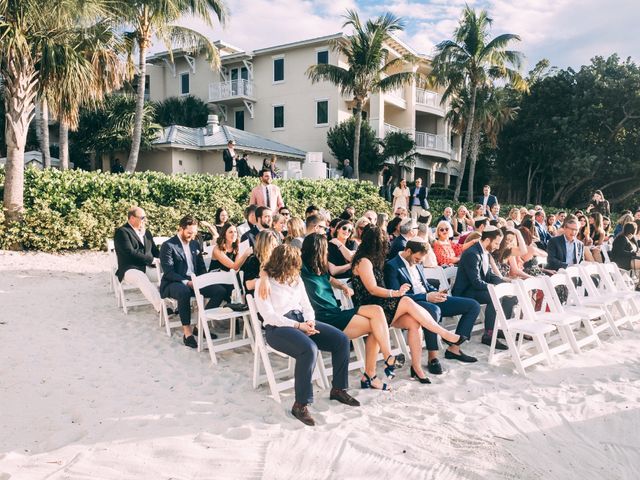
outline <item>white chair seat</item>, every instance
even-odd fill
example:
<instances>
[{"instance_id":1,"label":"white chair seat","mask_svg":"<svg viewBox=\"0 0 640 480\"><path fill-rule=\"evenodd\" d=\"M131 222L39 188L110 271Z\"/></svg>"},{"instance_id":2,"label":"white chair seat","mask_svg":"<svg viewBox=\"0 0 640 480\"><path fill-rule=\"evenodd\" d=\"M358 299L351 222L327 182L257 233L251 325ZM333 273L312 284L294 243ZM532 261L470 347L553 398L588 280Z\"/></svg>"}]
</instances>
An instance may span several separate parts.
<instances>
[{"instance_id":1,"label":"white chair seat","mask_svg":"<svg viewBox=\"0 0 640 480\"><path fill-rule=\"evenodd\" d=\"M553 325L549 324L534 322L527 320L509 320L509 328L516 333L528 334L532 335L539 334L543 334L550 333L556 330L556 329Z\"/></svg>"},{"instance_id":2,"label":"white chair seat","mask_svg":"<svg viewBox=\"0 0 640 480\"><path fill-rule=\"evenodd\" d=\"M564 306L565 311L573 315L576 315L581 317L585 317L593 320L602 317L602 309L597 309L588 307L572 306Z\"/></svg>"},{"instance_id":3,"label":"white chair seat","mask_svg":"<svg viewBox=\"0 0 640 480\"><path fill-rule=\"evenodd\" d=\"M548 312L535 312L535 319L544 322L551 323L557 325L572 325L570 324L581 322L581 316L562 313Z\"/></svg>"},{"instance_id":4,"label":"white chair seat","mask_svg":"<svg viewBox=\"0 0 640 480\"><path fill-rule=\"evenodd\" d=\"M242 312L237 312L227 307L216 307L216 308L204 310L204 313L207 320L227 320L241 316Z\"/></svg>"}]
</instances>

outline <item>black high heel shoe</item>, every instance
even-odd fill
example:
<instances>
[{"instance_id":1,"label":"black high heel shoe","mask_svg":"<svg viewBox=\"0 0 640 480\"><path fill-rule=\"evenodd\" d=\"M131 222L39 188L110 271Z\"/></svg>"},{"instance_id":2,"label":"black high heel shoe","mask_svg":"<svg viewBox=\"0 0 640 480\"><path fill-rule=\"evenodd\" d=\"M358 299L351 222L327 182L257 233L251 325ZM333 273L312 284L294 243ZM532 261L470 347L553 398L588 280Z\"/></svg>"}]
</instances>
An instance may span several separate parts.
<instances>
[{"instance_id":1,"label":"black high heel shoe","mask_svg":"<svg viewBox=\"0 0 640 480\"><path fill-rule=\"evenodd\" d=\"M390 389L387 383L383 383L381 388L373 386L373 381L378 377L375 375L371 378L366 372L362 374L365 378L365 380L360 381L361 385L361 389L377 389L385 391L391 390Z\"/></svg>"},{"instance_id":2,"label":"black high heel shoe","mask_svg":"<svg viewBox=\"0 0 640 480\"><path fill-rule=\"evenodd\" d=\"M384 371L385 375L389 378L395 378L395 372L394 372L396 368L401 368L405 362L405 358L404 354L398 354L395 358L393 365L388 363L392 356L390 355L385 361L385 366Z\"/></svg>"},{"instance_id":3,"label":"black high heel shoe","mask_svg":"<svg viewBox=\"0 0 640 480\"><path fill-rule=\"evenodd\" d=\"M462 344L468 340L468 337L467 337L463 335L459 335L459 340L455 342L451 342L443 338L442 337L443 342L450 346L456 345L457 346L461 345Z\"/></svg>"},{"instance_id":4,"label":"black high heel shoe","mask_svg":"<svg viewBox=\"0 0 640 480\"><path fill-rule=\"evenodd\" d=\"M421 378L418 375L412 366L411 365L410 372L411 378L414 379L418 380L421 384L431 384L431 382L428 377Z\"/></svg>"}]
</instances>

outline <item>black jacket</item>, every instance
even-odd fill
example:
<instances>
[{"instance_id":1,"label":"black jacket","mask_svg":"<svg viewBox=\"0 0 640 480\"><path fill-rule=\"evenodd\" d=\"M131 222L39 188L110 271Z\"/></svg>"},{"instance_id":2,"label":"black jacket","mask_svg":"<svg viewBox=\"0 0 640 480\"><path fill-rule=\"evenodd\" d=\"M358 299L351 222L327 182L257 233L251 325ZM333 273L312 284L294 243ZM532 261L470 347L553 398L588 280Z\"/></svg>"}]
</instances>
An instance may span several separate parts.
<instances>
[{"instance_id":1,"label":"black jacket","mask_svg":"<svg viewBox=\"0 0 640 480\"><path fill-rule=\"evenodd\" d=\"M134 268L144 272L147 266L152 264L154 259L159 256L159 251L154 242L152 233L148 230L145 231L144 242L141 242L137 234L130 224L126 224L116 229L114 236L114 245L118 263L118 268L115 274L121 282L125 273L129 269Z\"/></svg>"},{"instance_id":2,"label":"black jacket","mask_svg":"<svg viewBox=\"0 0 640 480\"><path fill-rule=\"evenodd\" d=\"M428 187L420 187L420 191L418 194L418 198L420 202L420 206L424 209L429 210L429 205L427 200L428 194ZM414 186L410 188L409 210L413 205L413 200L416 187Z\"/></svg>"},{"instance_id":3,"label":"black jacket","mask_svg":"<svg viewBox=\"0 0 640 480\"><path fill-rule=\"evenodd\" d=\"M639 253L635 239L630 239L620 233L614 240L613 242L611 251L609 255L612 262L616 263L621 268L628 271L631 267L631 261L640 258L637 253Z\"/></svg>"},{"instance_id":4,"label":"black jacket","mask_svg":"<svg viewBox=\"0 0 640 480\"><path fill-rule=\"evenodd\" d=\"M223 159L225 166L225 172L228 172L233 170L233 161L234 161L228 148L223 151Z\"/></svg>"},{"instance_id":5,"label":"black jacket","mask_svg":"<svg viewBox=\"0 0 640 480\"><path fill-rule=\"evenodd\" d=\"M167 288L171 283L176 282L191 281L191 277L187 276L188 265L184 250L181 242L177 235L164 242L160 250L160 261L163 272L160 287L160 292L163 299L168 295ZM199 244L196 240L192 240L189 245L193 265L196 275L201 275L206 273L206 267L202 255Z\"/></svg>"},{"instance_id":6,"label":"black jacket","mask_svg":"<svg viewBox=\"0 0 640 480\"><path fill-rule=\"evenodd\" d=\"M548 242L547 247L547 251L548 255L547 260L547 268L551 270L558 270L562 268L567 268L568 264L566 260L567 253L565 235L560 235L551 238ZM580 241L576 239L575 241L574 260L573 258L574 264L578 264L583 260L584 250L584 244Z\"/></svg>"}]
</instances>

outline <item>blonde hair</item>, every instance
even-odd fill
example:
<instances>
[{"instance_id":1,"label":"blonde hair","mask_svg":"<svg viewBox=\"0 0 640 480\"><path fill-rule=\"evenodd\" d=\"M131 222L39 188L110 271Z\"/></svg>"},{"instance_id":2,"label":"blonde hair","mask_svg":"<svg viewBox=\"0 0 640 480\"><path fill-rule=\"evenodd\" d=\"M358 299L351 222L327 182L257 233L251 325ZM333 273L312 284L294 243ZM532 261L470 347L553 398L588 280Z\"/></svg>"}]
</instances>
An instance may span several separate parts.
<instances>
[{"instance_id":1,"label":"blonde hair","mask_svg":"<svg viewBox=\"0 0 640 480\"><path fill-rule=\"evenodd\" d=\"M293 217L288 220L287 225L287 240L292 240L292 239L304 236L305 232L305 225L301 218L297 217Z\"/></svg>"},{"instance_id":2,"label":"blonde hair","mask_svg":"<svg viewBox=\"0 0 640 480\"><path fill-rule=\"evenodd\" d=\"M280 243L277 232L273 230L269 229L260 232L256 237L254 245L254 254L263 266L269 259L273 251Z\"/></svg>"},{"instance_id":3,"label":"blonde hair","mask_svg":"<svg viewBox=\"0 0 640 480\"><path fill-rule=\"evenodd\" d=\"M361 237L358 232L358 228L360 228L364 229L367 225L371 225L371 224L370 220L366 217L363 216L358 219L355 223L354 228L352 239L360 240L362 238Z\"/></svg>"},{"instance_id":4,"label":"blonde hair","mask_svg":"<svg viewBox=\"0 0 640 480\"><path fill-rule=\"evenodd\" d=\"M444 220L442 220L437 224L436 229L436 237L439 241L438 235L439 229L440 231L441 226L446 226L448 230L448 234L447 238L449 238L454 235L453 234L453 230L451 225L448 221Z\"/></svg>"}]
</instances>

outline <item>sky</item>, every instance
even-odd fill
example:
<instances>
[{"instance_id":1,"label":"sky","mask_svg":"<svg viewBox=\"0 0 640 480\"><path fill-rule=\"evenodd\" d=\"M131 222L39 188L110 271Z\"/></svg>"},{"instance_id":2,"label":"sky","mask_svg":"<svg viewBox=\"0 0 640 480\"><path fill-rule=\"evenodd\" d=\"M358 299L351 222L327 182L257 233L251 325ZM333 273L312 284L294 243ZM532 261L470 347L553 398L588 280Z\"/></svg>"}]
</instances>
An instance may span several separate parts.
<instances>
[{"instance_id":1,"label":"sky","mask_svg":"<svg viewBox=\"0 0 640 480\"><path fill-rule=\"evenodd\" d=\"M213 40L221 40L246 50L251 50L341 32L344 12L349 8L357 10L362 18L374 17L388 11L404 19L406 27L398 36L420 53L431 54L436 43L451 37L465 3L473 7L486 9L493 20L491 36L507 33L518 34L522 39L513 47L526 55L525 69L531 69L541 58L548 58L553 66L560 68L578 68L597 55L608 56L616 51L622 58L631 56L636 62L640 61L640 0L359 0L225 0L231 15L224 29L217 22L212 29L199 21L184 19L182 23L208 35Z\"/></svg>"}]
</instances>

